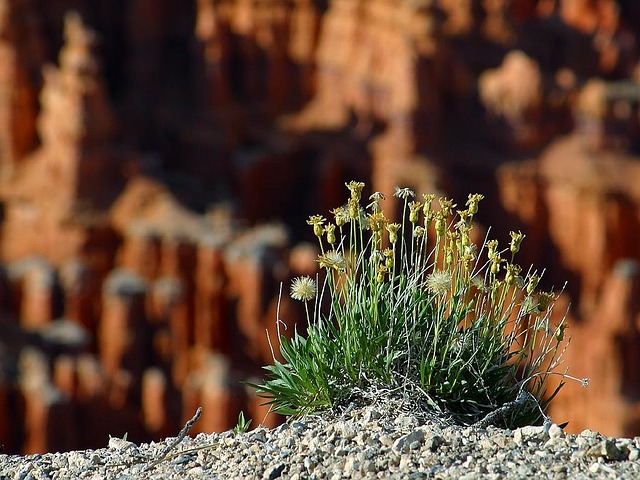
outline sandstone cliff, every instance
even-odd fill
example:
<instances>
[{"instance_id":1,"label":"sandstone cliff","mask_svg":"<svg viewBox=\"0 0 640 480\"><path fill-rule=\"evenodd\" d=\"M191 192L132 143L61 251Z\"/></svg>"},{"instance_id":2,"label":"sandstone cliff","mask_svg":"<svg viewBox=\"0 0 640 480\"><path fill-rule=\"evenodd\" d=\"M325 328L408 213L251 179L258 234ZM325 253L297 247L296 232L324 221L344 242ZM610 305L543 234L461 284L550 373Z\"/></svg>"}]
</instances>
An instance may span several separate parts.
<instances>
[{"instance_id":1,"label":"sandstone cliff","mask_svg":"<svg viewBox=\"0 0 640 480\"><path fill-rule=\"evenodd\" d=\"M590 390L567 386L551 412L556 422L569 421L572 432L591 427L614 436L640 433L637 367L639 342L637 263L640 259L638 214L640 66L637 47L640 11L632 2L556 0L136 0L129 2L50 1L8 0L0 4L0 198L2 204L0 294L1 317L0 442L10 451L32 452L101 446L107 436L128 433L136 442L170 434L201 404L206 408L198 427L204 431L229 429L241 409L256 422L278 423L238 380L257 376L272 354L264 330L274 333L279 284L315 268L303 219L341 203L346 180L365 179L372 189L390 193L396 185L462 197L477 191L486 196L479 221L500 239L517 227L527 232L526 259L547 270L545 282L558 289L568 280L561 302L570 303L573 338L566 364L575 375L591 377ZM283 296L279 316L291 325L302 319L302 311Z\"/></svg>"}]
</instances>

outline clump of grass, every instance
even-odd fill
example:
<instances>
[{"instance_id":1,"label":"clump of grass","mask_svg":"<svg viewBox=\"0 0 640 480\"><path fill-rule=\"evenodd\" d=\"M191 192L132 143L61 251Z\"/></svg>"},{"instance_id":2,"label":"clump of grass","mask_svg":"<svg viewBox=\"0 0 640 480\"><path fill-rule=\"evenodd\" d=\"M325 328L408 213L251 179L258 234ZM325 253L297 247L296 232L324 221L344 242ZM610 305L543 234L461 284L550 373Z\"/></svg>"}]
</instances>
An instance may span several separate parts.
<instances>
[{"instance_id":1,"label":"clump of grass","mask_svg":"<svg viewBox=\"0 0 640 480\"><path fill-rule=\"evenodd\" d=\"M371 392L394 392L420 409L436 413L463 424L487 422L510 428L542 421L545 408L562 387L566 378L578 379L556 371L562 357L565 319L555 326L550 318L556 294L537 290L540 275L530 269L524 276L515 259L525 235L512 231L509 244L502 250L496 240L486 240L479 246L472 241L473 220L483 195L469 195L464 210L458 210L451 199L423 195L420 202L409 188L397 188L395 194L403 204L401 223L391 223L381 207L385 195L375 192L365 208L362 203L363 182L349 182L350 197L345 205L334 210L334 222L316 214L308 220L319 242L321 252L317 260L324 277L321 290L310 277L297 277L290 288L292 298L305 302L308 324L306 336L295 331L290 339L280 334L280 352L284 361L264 367L269 373L264 383L255 387L281 415L299 415L342 405L356 396L371 397ZM549 376L560 374L563 378L551 392L545 389ZM328 295L329 308L322 308L318 296Z\"/></svg>"}]
</instances>

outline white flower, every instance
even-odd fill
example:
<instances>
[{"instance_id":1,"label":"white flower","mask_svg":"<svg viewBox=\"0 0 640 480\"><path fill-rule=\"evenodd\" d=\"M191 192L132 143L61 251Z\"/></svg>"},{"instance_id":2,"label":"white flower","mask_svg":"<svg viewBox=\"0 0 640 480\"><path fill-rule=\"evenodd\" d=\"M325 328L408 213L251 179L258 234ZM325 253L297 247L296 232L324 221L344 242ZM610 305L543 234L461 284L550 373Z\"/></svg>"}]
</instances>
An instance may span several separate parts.
<instances>
[{"instance_id":1,"label":"white flower","mask_svg":"<svg viewBox=\"0 0 640 480\"><path fill-rule=\"evenodd\" d=\"M435 295L443 294L450 290L452 283L452 277L450 273L445 271L436 271L427 276L426 283L426 287L429 292Z\"/></svg>"},{"instance_id":2,"label":"white flower","mask_svg":"<svg viewBox=\"0 0 640 480\"><path fill-rule=\"evenodd\" d=\"M396 186L395 189L394 196L407 200L406 199L410 197L412 198L415 197L415 192L411 189L407 187L401 188Z\"/></svg>"},{"instance_id":3,"label":"white flower","mask_svg":"<svg viewBox=\"0 0 640 480\"><path fill-rule=\"evenodd\" d=\"M332 250L323 254L318 257L317 261L322 268L339 270L341 272L346 269L346 263L344 258L338 251Z\"/></svg>"},{"instance_id":4,"label":"white flower","mask_svg":"<svg viewBox=\"0 0 640 480\"><path fill-rule=\"evenodd\" d=\"M294 279L291 286L290 293L291 296L294 300L305 301L305 302L315 298L317 291L317 287L315 281L311 278L307 276L302 276Z\"/></svg>"}]
</instances>

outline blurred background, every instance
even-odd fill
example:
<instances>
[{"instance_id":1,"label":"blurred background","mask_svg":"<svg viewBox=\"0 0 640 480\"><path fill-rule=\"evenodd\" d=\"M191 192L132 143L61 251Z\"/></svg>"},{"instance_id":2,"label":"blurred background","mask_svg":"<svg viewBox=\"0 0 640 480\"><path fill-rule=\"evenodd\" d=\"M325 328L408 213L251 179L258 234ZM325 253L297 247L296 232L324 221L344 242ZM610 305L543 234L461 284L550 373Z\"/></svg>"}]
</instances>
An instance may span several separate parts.
<instances>
[{"instance_id":1,"label":"blurred background","mask_svg":"<svg viewBox=\"0 0 640 480\"><path fill-rule=\"evenodd\" d=\"M377 190L386 194L385 211L398 212L392 193L395 185L451 196L462 206L470 192L484 194L475 228L507 244L509 229L526 232L520 262L546 269L543 287L564 290L555 309L561 316L569 306L571 344L563 364L574 376L591 378L588 390L570 381L551 407L552 419L574 433L589 427L614 436L640 436L640 65L639 60L640 2L627 0L0 0L0 442L7 453L30 453L106 446L109 434L140 442L175 434L200 405L205 411L191 433L225 430L235 425L239 414L270 426L280 423L240 380L260 380L262 366L273 359L265 331L275 334L276 310L289 327L304 320L304 308L287 297L291 277L315 273L316 247L306 219L344 203L346 180L366 181L366 196Z\"/></svg>"}]
</instances>

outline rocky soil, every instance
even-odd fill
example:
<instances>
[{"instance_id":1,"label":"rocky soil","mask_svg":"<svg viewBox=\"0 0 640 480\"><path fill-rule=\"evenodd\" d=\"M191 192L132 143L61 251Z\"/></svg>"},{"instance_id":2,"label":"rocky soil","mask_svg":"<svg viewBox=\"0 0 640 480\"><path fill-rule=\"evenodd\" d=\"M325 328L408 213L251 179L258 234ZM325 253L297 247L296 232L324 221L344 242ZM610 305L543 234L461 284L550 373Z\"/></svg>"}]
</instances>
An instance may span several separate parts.
<instances>
[{"instance_id":1,"label":"rocky soil","mask_svg":"<svg viewBox=\"0 0 640 480\"><path fill-rule=\"evenodd\" d=\"M168 438L162 442L137 445L122 439L111 438L104 449L24 456L0 455L0 479L30 480L61 479L219 479L234 478L259 479L324 479L367 478L418 479L424 478L464 480L480 478L495 479L550 478L555 479L610 478L640 479L640 438L608 438L594 431L587 430L578 435L566 434L555 424L511 430L456 426L437 419L418 418L410 412L392 405L378 405L351 409L339 415L308 416L292 420L274 429L259 428L245 433L228 432L198 435L194 439L186 435L189 425L176 438Z\"/></svg>"}]
</instances>

